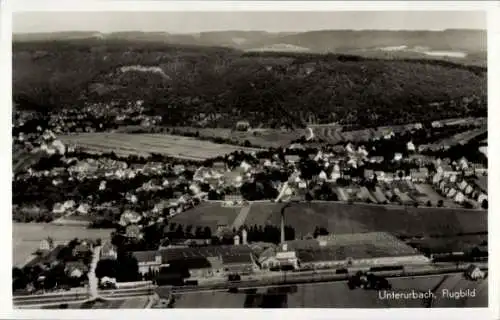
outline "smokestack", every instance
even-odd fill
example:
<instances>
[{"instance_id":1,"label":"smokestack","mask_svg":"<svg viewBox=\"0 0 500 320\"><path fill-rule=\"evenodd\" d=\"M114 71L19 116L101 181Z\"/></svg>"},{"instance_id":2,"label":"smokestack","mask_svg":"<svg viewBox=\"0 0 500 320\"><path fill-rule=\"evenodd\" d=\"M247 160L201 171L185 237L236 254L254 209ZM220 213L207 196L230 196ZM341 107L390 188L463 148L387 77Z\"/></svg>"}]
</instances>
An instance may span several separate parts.
<instances>
[{"instance_id":1,"label":"smokestack","mask_svg":"<svg viewBox=\"0 0 500 320\"><path fill-rule=\"evenodd\" d=\"M246 229L243 229L242 232L242 244L245 245L247 244L247 233Z\"/></svg>"}]
</instances>

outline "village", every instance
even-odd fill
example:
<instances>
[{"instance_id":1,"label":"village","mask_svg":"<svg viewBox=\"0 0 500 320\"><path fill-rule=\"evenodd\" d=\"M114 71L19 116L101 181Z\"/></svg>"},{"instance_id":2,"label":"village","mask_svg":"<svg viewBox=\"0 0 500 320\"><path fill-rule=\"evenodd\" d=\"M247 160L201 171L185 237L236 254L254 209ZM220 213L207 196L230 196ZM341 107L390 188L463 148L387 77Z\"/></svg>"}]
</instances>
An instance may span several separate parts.
<instances>
[{"instance_id":1,"label":"village","mask_svg":"<svg viewBox=\"0 0 500 320\"><path fill-rule=\"evenodd\" d=\"M274 257L279 250L268 243L279 243L279 229L268 226L263 230L245 227L245 216L236 224L192 222L184 224L183 215L203 203L216 202L227 208L239 208L250 202L298 201L327 202L389 206L486 210L488 206L486 162L479 151L469 158L459 150L486 138L480 134L471 135L469 140L436 150L429 150L424 137L444 138L443 127L435 122L429 127L415 126L409 131L395 133L390 131L370 140L331 145L302 138L287 146L254 152L237 151L201 162L170 158L157 154L146 157L134 155L123 157L112 152L90 153L76 145L63 144L56 134L75 129L73 124L64 129L69 119L84 120L87 115L70 114L51 119L47 130L38 125L29 133L19 132L14 141L15 148L29 155L14 172L13 220L20 222L46 222L66 226L80 225L89 228L110 228L111 238L102 245L94 239L76 239L66 245L55 246L50 239L42 241L36 258L17 271L17 287L47 290L58 288L64 283L77 287L90 281L82 275L91 272L99 278L117 281L159 280L157 273L166 262L171 266L175 260L171 255L182 255L182 265L169 267L174 273L217 274L221 277L246 274L270 264L263 257ZM304 262L309 259L311 247L303 243L308 237L296 238L293 226L287 225L284 236ZM428 259L402 243L399 255L416 255L416 261ZM464 123L447 124L450 136L472 127L460 128ZM328 230L316 227L313 238L328 237ZM123 120L139 120L133 111L122 113ZM92 262L92 254L97 246L100 252L99 261ZM394 243L388 234L374 235L379 239ZM207 244L214 245L215 253L203 253ZM235 130L248 130L248 124L238 123ZM18 120L14 127L25 127L27 120ZM264 246L248 246L259 241L270 241ZM73 281L56 282L64 274ZM204 259L208 256L212 257L208 265ZM96 109L83 109L84 114ZM480 127L484 124L479 121L474 125ZM199 280L207 278L191 276Z\"/></svg>"}]
</instances>

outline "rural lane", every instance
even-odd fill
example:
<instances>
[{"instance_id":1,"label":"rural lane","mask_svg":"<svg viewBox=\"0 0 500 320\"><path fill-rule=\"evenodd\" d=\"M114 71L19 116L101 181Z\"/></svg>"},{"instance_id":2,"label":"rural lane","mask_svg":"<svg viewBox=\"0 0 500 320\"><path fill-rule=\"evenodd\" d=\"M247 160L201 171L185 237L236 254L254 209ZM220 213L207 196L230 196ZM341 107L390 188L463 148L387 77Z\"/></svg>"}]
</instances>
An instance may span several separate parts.
<instances>
[{"instance_id":1,"label":"rural lane","mask_svg":"<svg viewBox=\"0 0 500 320\"><path fill-rule=\"evenodd\" d=\"M90 269L88 273L89 287L90 298L92 299L97 298L99 297L98 288L98 280L95 273L96 267L98 262L100 258L101 246L96 246L93 251L93 255Z\"/></svg>"}]
</instances>

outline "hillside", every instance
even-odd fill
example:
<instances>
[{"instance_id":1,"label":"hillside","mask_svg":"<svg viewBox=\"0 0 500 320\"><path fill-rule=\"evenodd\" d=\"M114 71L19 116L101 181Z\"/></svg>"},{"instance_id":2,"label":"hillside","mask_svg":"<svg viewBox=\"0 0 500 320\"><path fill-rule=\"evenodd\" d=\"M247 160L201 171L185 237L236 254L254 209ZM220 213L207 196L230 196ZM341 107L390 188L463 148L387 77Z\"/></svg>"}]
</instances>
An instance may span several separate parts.
<instances>
[{"instance_id":1,"label":"hillside","mask_svg":"<svg viewBox=\"0 0 500 320\"><path fill-rule=\"evenodd\" d=\"M58 39L65 40L88 38L104 40L121 40L158 42L171 44L228 47L240 50L266 51L269 47L275 52L281 45L287 52L290 47L302 48L312 53L328 53L363 54L367 51L380 56L388 48L406 47L402 50L398 50L391 53L397 57L426 58L425 52L454 52L464 56L457 57L435 56L433 58L446 59L467 64L486 65L487 35L486 30L461 30L452 29L440 31L395 31L373 30L325 30L301 32L285 32L273 33L262 31L216 31L187 34L173 34L165 32L115 32L111 33L89 32L70 32L19 34L13 36L15 41L42 41Z\"/></svg>"},{"instance_id":2,"label":"hillside","mask_svg":"<svg viewBox=\"0 0 500 320\"><path fill-rule=\"evenodd\" d=\"M165 124L193 125L202 120L213 126L229 127L242 118L248 119L253 126L304 125L305 120L320 123L341 122L372 126L430 120L447 117L477 116L486 114L486 68L471 67L440 61L404 59L383 60L342 55L271 52L257 52L247 53L230 48L169 45L158 42L86 39L84 40L18 42L13 44L13 87L15 100L20 103L33 102L38 105L55 107L74 106L90 99L102 101L143 99L150 112L164 116ZM483 98L483 105L449 105L448 101L476 95ZM428 105L437 101L447 102L442 106Z\"/></svg>"}]
</instances>

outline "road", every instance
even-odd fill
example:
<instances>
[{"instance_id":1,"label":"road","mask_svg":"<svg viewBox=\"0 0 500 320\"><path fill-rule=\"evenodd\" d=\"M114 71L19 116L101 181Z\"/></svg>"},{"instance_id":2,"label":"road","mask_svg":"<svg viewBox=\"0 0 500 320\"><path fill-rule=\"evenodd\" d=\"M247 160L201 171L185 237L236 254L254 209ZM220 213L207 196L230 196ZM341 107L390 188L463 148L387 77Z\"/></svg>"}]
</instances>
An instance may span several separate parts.
<instances>
[{"instance_id":1,"label":"road","mask_svg":"<svg viewBox=\"0 0 500 320\"><path fill-rule=\"evenodd\" d=\"M93 255L89 272L88 273L89 287L89 291L90 297L94 299L99 297L98 288L98 280L95 273L96 267L98 262L100 258L101 246L96 246L93 251Z\"/></svg>"}]
</instances>

